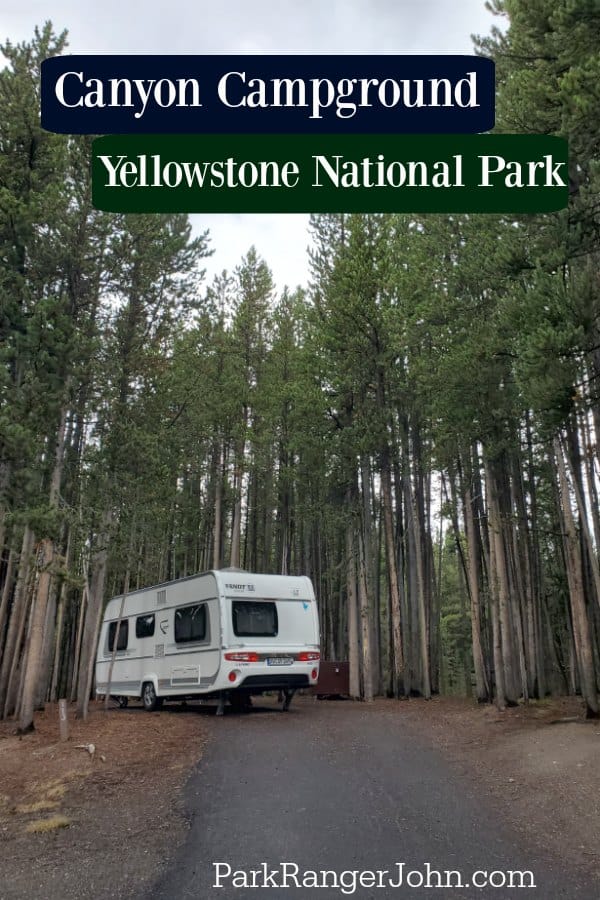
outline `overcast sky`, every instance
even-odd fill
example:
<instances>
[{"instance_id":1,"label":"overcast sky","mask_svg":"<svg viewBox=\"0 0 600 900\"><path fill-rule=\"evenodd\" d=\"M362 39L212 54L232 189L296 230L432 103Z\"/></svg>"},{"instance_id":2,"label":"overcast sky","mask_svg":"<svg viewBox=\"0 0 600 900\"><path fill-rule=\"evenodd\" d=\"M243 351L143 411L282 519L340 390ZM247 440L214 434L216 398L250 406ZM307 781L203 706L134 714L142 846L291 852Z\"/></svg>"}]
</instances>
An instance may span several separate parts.
<instances>
[{"instance_id":1,"label":"overcast sky","mask_svg":"<svg viewBox=\"0 0 600 900\"><path fill-rule=\"evenodd\" d=\"M51 18L56 30L68 29L70 51L153 52L165 53L219 51L299 50L310 51L403 51L472 52L471 34L488 34L493 17L485 10L484 0L293 0L188 0L103 0L102 4L73 0L24 0L10 4L14 9L0 11L0 38L14 42L31 39L34 27ZM307 215L227 215L191 216L197 230L209 229L214 254L207 266L209 274L234 268L253 243L272 269L278 287L306 282L308 272L306 250L308 244Z\"/></svg>"}]
</instances>

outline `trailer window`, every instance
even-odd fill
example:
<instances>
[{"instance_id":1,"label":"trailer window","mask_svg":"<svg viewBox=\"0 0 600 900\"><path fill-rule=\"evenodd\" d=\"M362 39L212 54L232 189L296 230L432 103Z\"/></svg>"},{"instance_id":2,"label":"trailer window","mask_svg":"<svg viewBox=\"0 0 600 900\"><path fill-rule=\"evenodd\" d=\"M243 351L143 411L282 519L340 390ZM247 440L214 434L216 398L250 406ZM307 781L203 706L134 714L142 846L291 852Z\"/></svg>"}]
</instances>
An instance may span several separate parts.
<instances>
[{"instance_id":1,"label":"trailer window","mask_svg":"<svg viewBox=\"0 0 600 900\"><path fill-rule=\"evenodd\" d=\"M136 638L152 637L155 632L155 618L154 614L149 614L151 615L139 616L136 620Z\"/></svg>"},{"instance_id":2,"label":"trailer window","mask_svg":"<svg viewBox=\"0 0 600 900\"><path fill-rule=\"evenodd\" d=\"M180 608L175 610L175 641L179 643L197 641L204 641L207 636L206 604L200 604Z\"/></svg>"},{"instance_id":3,"label":"trailer window","mask_svg":"<svg viewBox=\"0 0 600 900\"><path fill-rule=\"evenodd\" d=\"M278 632L278 621L276 605L274 602L246 601L232 601L232 608L233 628L235 636L244 637L276 637Z\"/></svg>"},{"instance_id":4,"label":"trailer window","mask_svg":"<svg viewBox=\"0 0 600 900\"><path fill-rule=\"evenodd\" d=\"M128 643L128 627L129 623L127 619L121 620L117 642L117 651L122 651L127 649ZM108 643L108 648L109 652L113 652L114 647L117 622L111 622L109 626Z\"/></svg>"}]
</instances>

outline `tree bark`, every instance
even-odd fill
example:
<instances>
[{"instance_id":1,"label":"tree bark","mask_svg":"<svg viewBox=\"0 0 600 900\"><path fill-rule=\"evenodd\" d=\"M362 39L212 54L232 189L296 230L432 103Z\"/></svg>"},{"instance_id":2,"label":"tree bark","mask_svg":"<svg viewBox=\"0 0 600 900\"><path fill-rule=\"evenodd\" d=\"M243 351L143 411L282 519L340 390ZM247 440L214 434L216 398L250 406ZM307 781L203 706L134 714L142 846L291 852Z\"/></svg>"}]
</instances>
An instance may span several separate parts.
<instances>
[{"instance_id":1,"label":"tree bark","mask_svg":"<svg viewBox=\"0 0 600 900\"><path fill-rule=\"evenodd\" d=\"M489 555L489 578L490 608L492 628L492 643L494 670L495 694L497 708L502 712L506 707L506 698L504 664L502 650L501 632L498 609L498 587L496 562L495 558L496 542L490 534Z\"/></svg>"},{"instance_id":2,"label":"tree bark","mask_svg":"<svg viewBox=\"0 0 600 900\"><path fill-rule=\"evenodd\" d=\"M568 582L571 604L574 642L580 679L581 692L586 703L586 718L599 718L599 710L590 626L584 595L582 561L579 541L572 512L566 468L559 437L554 439L554 453L557 466L563 520Z\"/></svg>"},{"instance_id":3,"label":"tree bark","mask_svg":"<svg viewBox=\"0 0 600 900\"><path fill-rule=\"evenodd\" d=\"M221 442L218 442L216 450L215 479L215 510L213 530L213 542L212 565L213 569L221 569L222 550L221 546L222 540L222 515L223 493L223 479L224 477Z\"/></svg>"},{"instance_id":4,"label":"tree bark","mask_svg":"<svg viewBox=\"0 0 600 900\"><path fill-rule=\"evenodd\" d=\"M470 599L472 647L476 689L478 702L482 703L490 700L490 689L486 671L482 644L481 613L482 608L480 586L479 541L476 527L474 514L472 492L469 482L469 475L467 475L467 481L464 485L464 504L463 504L468 551L467 556L467 576Z\"/></svg>"},{"instance_id":5,"label":"tree bark","mask_svg":"<svg viewBox=\"0 0 600 900\"><path fill-rule=\"evenodd\" d=\"M485 465L488 496L488 511L490 535L490 545L493 545L493 556L495 568L494 577L496 585L497 610L500 629L501 648L505 697L505 702L512 706L517 704L516 670L514 655L514 644L510 606L511 602L505 542L495 474L490 464L487 461Z\"/></svg>"},{"instance_id":6,"label":"tree bark","mask_svg":"<svg viewBox=\"0 0 600 900\"><path fill-rule=\"evenodd\" d=\"M349 521L346 527L346 564L348 643L349 673L349 691L352 698L356 699L360 698L360 671L359 656L357 586L354 529L353 522Z\"/></svg>"},{"instance_id":7,"label":"tree bark","mask_svg":"<svg viewBox=\"0 0 600 900\"><path fill-rule=\"evenodd\" d=\"M19 732L25 733L34 729L33 716L43 658L44 633L47 617L51 586L53 574L52 570L55 554L54 540L50 537L45 537L40 543L38 555L38 579L36 597L32 618L20 713ZM60 421L56 436L56 441L49 497L49 506L52 511L58 510L64 460L65 436L68 408L66 401L61 410Z\"/></svg>"},{"instance_id":8,"label":"tree bark","mask_svg":"<svg viewBox=\"0 0 600 900\"><path fill-rule=\"evenodd\" d=\"M10 547L9 553L0 603L0 650L2 650L4 641L5 627L8 617L8 607L13 585L13 579L16 556L17 556L14 547Z\"/></svg>"},{"instance_id":9,"label":"tree bark","mask_svg":"<svg viewBox=\"0 0 600 900\"><path fill-rule=\"evenodd\" d=\"M358 598L361 640L361 651L362 699L367 702L371 702L373 698L371 653L369 600L364 543L364 537L361 530L359 534Z\"/></svg>"},{"instance_id":10,"label":"tree bark","mask_svg":"<svg viewBox=\"0 0 600 900\"><path fill-rule=\"evenodd\" d=\"M91 580L88 592L88 604L82 638L77 691L77 716L86 720L88 713L88 708L93 676L97 638L102 618L104 595L108 558L109 537L113 520L113 513L109 510L104 513L102 525L96 541L96 549L92 559L91 570Z\"/></svg>"},{"instance_id":11,"label":"tree bark","mask_svg":"<svg viewBox=\"0 0 600 900\"><path fill-rule=\"evenodd\" d=\"M28 602L27 589L31 560L31 556L35 539L32 531L27 525L24 530L12 607L0 670L0 714L4 719L9 713L9 707L13 704L9 702L10 687L20 655L23 631L28 609Z\"/></svg>"},{"instance_id":12,"label":"tree bark","mask_svg":"<svg viewBox=\"0 0 600 900\"><path fill-rule=\"evenodd\" d=\"M392 511L392 492L389 453L386 448L382 454L381 471L381 487L388 583L390 602L390 609L392 644L391 678L393 695L397 698L403 693L404 661L401 615L399 585Z\"/></svg>"}]
</instances>

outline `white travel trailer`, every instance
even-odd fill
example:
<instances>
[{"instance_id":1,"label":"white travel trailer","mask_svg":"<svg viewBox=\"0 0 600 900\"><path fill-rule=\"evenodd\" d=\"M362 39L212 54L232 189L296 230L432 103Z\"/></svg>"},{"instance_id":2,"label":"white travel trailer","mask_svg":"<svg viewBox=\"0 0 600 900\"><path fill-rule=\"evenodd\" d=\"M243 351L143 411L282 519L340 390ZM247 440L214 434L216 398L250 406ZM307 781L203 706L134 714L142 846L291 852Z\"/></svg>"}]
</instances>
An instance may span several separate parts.
<instances>
[{"instance_id":1,"label":"white travel trailer","mask_svg":"<svg viewBox=\"0 0 600 900\"><path fill-rule=\"evenodd\" d=\"M308 577L253 574L237 569L224 568L131 592L124 598L117 596L108 602L101 630L96 661L96 693L113 695L125 706L129 698L141 698L145 708L151 711L161 706L164 700L215 697L219 702L217 713L222 714L226 700L235 705L245 705L251 695L271 691L281 691L287 709L295 691L317 683L319 667L319 620L313 587ZM109 671L114 654L114 662L108 687Z\"/></svg>"}]
</instances>

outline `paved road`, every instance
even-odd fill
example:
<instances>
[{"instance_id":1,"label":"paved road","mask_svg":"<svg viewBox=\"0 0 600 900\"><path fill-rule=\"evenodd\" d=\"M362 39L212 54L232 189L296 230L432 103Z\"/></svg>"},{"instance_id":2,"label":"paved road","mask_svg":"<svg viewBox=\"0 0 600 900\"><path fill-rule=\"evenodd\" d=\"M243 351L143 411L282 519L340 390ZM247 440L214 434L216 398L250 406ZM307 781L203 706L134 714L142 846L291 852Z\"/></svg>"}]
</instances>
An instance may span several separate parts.
<instances>
[{"instance_id":1,"label":"paved road","mask_svg":"<svg viewBox=\"0 0 600 900\"><path fill-rule=\"evenodd\" d=\"M599 900L600 885L581 873L569 871L566 862L527 851L522 838L499 823L487 798L478 797L475 782L453 770L434 749L424 746L403 725L401 715L352 703L300 701L286 714L266 704L248 714L229 714L214 721L214 737L187 788L187 805L192 824L185 844L177 850L176 859L146 900L321 900L411 898L416 900L529 897L540 900ZM433 870L458 870L467 885L476 870L532 870L537 889L455 887L451 889L428 889L405 886L408 872L412 883L438 884ZM282 862L298 865L298 879L308 870L334 870L341 878L339 887L294 887L294 866L287 869L289 887L280 886L283 879ZM355 870L376 871L351 893ZM256 887L251 889L253 875L239 876L238 887L233 883L233 872L254 870ZM212 863L221 863L222 888L214 888L217 871ZM396 863L405 863L403 887L395 887L400 870ZM376 870L388 870L389 875L378 875Z\"/></svg>"}]
</instances>

